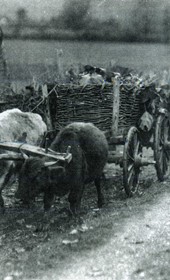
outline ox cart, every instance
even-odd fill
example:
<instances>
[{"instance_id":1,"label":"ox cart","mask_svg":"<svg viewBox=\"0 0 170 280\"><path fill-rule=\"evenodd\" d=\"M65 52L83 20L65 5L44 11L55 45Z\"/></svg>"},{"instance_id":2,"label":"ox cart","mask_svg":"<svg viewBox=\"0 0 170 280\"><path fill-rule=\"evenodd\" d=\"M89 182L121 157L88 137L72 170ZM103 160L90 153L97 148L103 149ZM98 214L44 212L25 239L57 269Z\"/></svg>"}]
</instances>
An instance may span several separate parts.
<instances>
[{"instance_id":1,"label":"ox cart","mask_svg":"<svg viewBox=\"0 0 170 280\"><path fill-rule=\"evenodd\" d=\"M162 100L161 94L157 93L154 83L136 90L134 86L129 88L125 83L121 83L120 78L115 78L112 83L108 83L104 85L87 85L83 87L79 85L72 84L64 85L48 85L48 99L49 117L52 131L59 130L66 125L72 122L78 121L91 122L104 132L108 140L109 146L109 158L108 162L118 164L123 168L123 185L126 193L129 197L137 190L139 181L139 176L142 166L146 166L150 164L154 164L156 169L158 180L163 181L168 171L169 154L170 146L170 120L167 103L164 97ZM143 147L148 148L152 148L153 152L153 156L152 160L143 156ZM123 146L123 154L120 150L120 146Z\"/></svg>"},{"instance_id":2,"label":"ox cart","mask_svg":"<svg viewBox=\"0 0 170 280\"><path fill-rule=\"evenodd\" d=\"M156 169L158 180L163 181L168 171L168 164L170 157L170 118L166 100L161 98L161 94L158 94L154 84L144 87L139 87L131 86L127 83L121 82L119 78L115 78L111 83L106 83L103 85L89 84L91 85L81 86L77 84L59 84L53 85L47 84L41 88L41 94L43 97L37 105L33 104L33 106L29 105L30 110L47 116L48 133L46 135L46 147L48 143L47 139L54 136L59 130L68 124L76 121L91 122L104 132L107 138L109 145L109 157L108 162L118 164L123 168L123 185L126 193L129 197L138 190L139 176L142 166L153 164ZM22 148L26 154L34 156L42 156L46 155L54 160L60 159L68 161L71 160L71 155L68 150L65 155L54 154L53 151L48 151L48 148L44 149L30 146L25 144ZM0 147L4 149L19 153L22 160L22 151L19 143L5 143L0 143ZM153 152L153 158L151 159L143 156L143 148L152 148ZM0 159L11 159L9 156L1 155ZM119 147L123 146L123 152Z\"/></svg>"}]
</instances>

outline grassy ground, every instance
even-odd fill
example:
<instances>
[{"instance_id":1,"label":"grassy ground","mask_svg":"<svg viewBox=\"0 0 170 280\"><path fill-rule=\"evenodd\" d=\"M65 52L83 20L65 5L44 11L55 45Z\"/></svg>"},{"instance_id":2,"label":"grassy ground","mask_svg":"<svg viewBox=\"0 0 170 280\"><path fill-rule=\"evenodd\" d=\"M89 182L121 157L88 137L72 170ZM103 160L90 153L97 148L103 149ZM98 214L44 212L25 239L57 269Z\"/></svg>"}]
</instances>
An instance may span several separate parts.
<instances>
[{"instance_id":1,"label":"grassy ground","mask_svg":"<svg viewBox=\"0 0 170 280\"><path fill-rule=\"evenodd\" d=\"M33 82L33 79L38 82L44 82L49 79L57 79L58 66L61 72L66 69L68 70L70 66L79 67L86 64L103 67L107 67L109 65L120 65L131 69L135 69L140 72L147 72L151 70L158 72L169 68L170 63L169 56L169 44L140 44L128 43L88 42L66 41L68 42L58 41L40 41L4 40L4 51L14 89L17 90L22 86L28 85Z\"/></svg>"}]
</instances>

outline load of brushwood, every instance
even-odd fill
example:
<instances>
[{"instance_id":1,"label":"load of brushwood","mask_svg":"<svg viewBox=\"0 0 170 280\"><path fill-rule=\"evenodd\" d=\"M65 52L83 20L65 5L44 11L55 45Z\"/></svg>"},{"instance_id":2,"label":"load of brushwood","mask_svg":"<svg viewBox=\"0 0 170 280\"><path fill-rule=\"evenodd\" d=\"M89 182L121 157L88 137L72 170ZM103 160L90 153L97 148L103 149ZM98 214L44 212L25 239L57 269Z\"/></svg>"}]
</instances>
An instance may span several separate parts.
<instances>
[{"instance_id":1,"label":"load of brushwood","mask_svg":"<svg viewBox=\"0 0 170 280\"><path fill-rule=\"evenodd\" d=\"M85 121L92 122L104 131L110 129L112 124L114 89L115 79L119 84L120 95L119 112L119 128L128 128L132 125L136 125L137 121L141 130L148 131L152 128L154 117L157 113L160 105L160 101L165 103L164 106L167 106L170 99L170 72L166 71L156 74L152 72L146 73L138 73L127 68L118 66L107 69L96 67L89 65L85 65L81 71L76 70L72 67L66 71L64 76L61 81L45 82L43 84L35 83L27 86L18 96L19 100L18 107L23 111L30 111L38 113L42 116L45 121L49 116L53 128L58 129L73 121Z\"/></svg>"}]
</instances>

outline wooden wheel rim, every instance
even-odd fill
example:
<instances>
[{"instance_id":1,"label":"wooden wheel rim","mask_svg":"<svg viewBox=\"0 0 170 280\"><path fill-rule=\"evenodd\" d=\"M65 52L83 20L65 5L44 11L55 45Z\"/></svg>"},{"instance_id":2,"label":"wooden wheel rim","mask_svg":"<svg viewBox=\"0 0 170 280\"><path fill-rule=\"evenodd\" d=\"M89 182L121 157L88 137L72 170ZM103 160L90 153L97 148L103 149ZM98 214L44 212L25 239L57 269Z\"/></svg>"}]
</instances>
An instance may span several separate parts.
<instances>
[{"instance_id":1,"label":"wooden wheel rim","mask_svg":"<svg viewBox=\"0 0 170 280\"><path fill-rule=\"evenodd\" d=\"M135 157L141 153L141 145L138 136L138 131L136 127L131 127L127 135L126 142L124 146L123 161L123 184L126 192L128 196L130 196L134 194L137 191L139 178L140 169L138 165L137 167L135 164Z\"/></svg>"},{"instance_id":2,"label":"wooden wheel rim","mask_svg":"<svg viewBox=\"0 0 170 280\"><path fill-rule=\"evenodd\" d=\"M163 181L165 176L168 172L168 163L170 158L170 154L168 150L166 149L165 144L168 140L169 143L170 139L170 123L169 119L165 116L164 115L160 115L157 120L155 129L154 146L154 158L156 162L156 165L155 165L157 173L158 179L161 181Z\"/></svg>"}]
</instances>

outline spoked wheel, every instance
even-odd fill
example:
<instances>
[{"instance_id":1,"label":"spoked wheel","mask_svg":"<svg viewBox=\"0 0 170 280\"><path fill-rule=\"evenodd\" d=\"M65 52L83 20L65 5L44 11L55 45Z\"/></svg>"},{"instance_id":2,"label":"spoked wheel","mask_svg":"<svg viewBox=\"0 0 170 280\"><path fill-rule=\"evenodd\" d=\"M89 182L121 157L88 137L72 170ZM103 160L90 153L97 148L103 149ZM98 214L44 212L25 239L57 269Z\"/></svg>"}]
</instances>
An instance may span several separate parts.
<instances>
[{"instance_id":1,"label":"spoked wheel","mask_svg":"<svg viewBox=\"0 0 170 280\"><path fill-rule=\"evenodd\" d=\"M170 151L168 147L168 143L170 143L170 122L167 116L166 116L162 114L160 115L159 115L156 121L155 131L154 144L154 158L156 162L155 166L157 173L158 180L163 181L168 174L168 163L170 159Z\"/></svg>"},{"instance_id":2,"label":"spoked wheel","mask_svg":"<svg viewBox=\"0 0 170 280\"><path fill-rule=\"evenodd\" d=\"M125 191L128 196L132 196L137 190L138 186L140 167L136 162L135 160L141 156L142 151L142 147L139 140L138 135L138 131L136 127L131 127L127 135L126 142L124 146L123 159L123 183L125 190Z\"/></svg>"}]
</instances>

